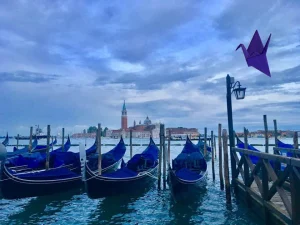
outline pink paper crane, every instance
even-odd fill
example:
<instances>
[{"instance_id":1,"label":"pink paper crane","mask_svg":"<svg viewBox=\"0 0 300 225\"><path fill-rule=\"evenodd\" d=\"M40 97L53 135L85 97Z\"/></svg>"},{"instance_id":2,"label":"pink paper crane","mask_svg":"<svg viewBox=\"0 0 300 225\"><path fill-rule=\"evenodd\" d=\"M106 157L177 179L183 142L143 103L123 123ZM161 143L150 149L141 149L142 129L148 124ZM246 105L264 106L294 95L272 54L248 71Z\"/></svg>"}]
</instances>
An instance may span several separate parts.
<instances>
[{"instance_id":1,"label":"pink paper crane","mask_svg":"<svg viewBox=\"0 0 300 225\"><path fill-rule=\"evenodd\" d=\"M243 44L241 44L235 49L237 50L241 47L243 51L246 60L249 67L251 66L255 68L265 74L271 77L271 74L269 68L268 61L266 55L270 40L271 36L271 33L267 41L265 46L263 46L261 39L257 30L256 30L250 43L247 50Z\"/></svg>"}]
</instances>

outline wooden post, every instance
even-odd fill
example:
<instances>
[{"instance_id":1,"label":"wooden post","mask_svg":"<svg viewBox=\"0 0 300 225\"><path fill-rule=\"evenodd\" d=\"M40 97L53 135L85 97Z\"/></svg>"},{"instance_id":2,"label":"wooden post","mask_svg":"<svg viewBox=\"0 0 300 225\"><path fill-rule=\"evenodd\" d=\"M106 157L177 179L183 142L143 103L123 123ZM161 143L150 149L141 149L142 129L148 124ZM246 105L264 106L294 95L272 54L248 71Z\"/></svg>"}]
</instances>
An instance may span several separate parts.
<instances>
[{"instance_id":1,"label":"wooden post","mask_svg":"<svg viewBox=\"0 0 300 225\"><path fill-rule=\"evenodd\" d=\"M19 133L17 136L17 148L18 150L19 142Z\"/></svg>"},{"instance_id":2,"label":"wooden post","mask_svg":"<svg viewBox=\"0 0 300 225\"><path fill-rule=\"evenodd\" d=\"M130 129L130 160L132 157L132 153L133 155L132 148L132 129Z\"/></svg>"},{"instance_id":3,"label":"wooden post","mask_svg":"<svg viewBox=\"0 0 300 225\"><path fill-rule=\"evenodd\" d=\"M170 165L171 164L170 157L170 147L171 135L171 131L169 128L169 133L168 137L169 135L168 142L168 164Z\"/></svg>"},{"instance_id":4,"label":"wooden post","mask_svg":"<svg viewBox=\"0 0 300 225\"><path fill-rule=\"evenodd\" d=\"M299 168L291 166L290 179L291 197L292 216L292 224L295 225L299 225L300 223L300 181L298 176L299 172L298 173L298 169ZM292 161L294 160L296 159L292 159Z\"/></svg>"},{"instance_id":5,"label":"wooden post","mask_svg":"<svg viewBox=\"0 0 300 225\"><path fill-rule=\"evenodd\" d=\"M204 156L208 155L207 154L207 129L205 126L204 133Z\"/></svg>"},{"instance_id":6,"label":"wooden post","mask_svg":"<svg viewBox=\"0 0 300 225\"><path fill-rule=\"evenodd\" d=\"M50 145L49 147L50 143L50 125L47 125L47 143L46 158L46 164L45 166L47 171L49 168L49 159L50 153L49 155Z\"/></svg>"},{"instance_id":7,"label":"wooden post","mask_svg":"<svg viewBox=\"0 0 300 225\"><path fill-rule=\"evenodd\" d=\"M217 158L217 154L216 141L216 136L214 134L214 146L215 158Z\"/></svg>"},{"instance_id":8,"label":"wooden post","mask_svg":"<svg viewBox=\"0 0 300 225\"><path fill-rule=\"evenodd\" d=\"M62 151L64 151L64 142L65 130L66 129L62 128Z\"/></svg>"},{"instance_id":9,"label":"wooden post","mask_svg":"<svg viewBox=\"0 0 300 225\"><path fill-rule=\"evenodd\" d=\"M264 124L265 134L265 152L268 153L269 153L269 141L268 132L267 117L266 115L263 115Z\"/></svg>"},{"instance_id":10,"label":"wooden post","mask_svg":"<svg viewBox=\"0 0 300 225\"><path fill-rule=\"evenodd\" d=\"M298 149L299 148L298 141L298 132L294 132L293 141L294 145L294 149Z\"/></svg>"},{"instance_id":11,"label":"wooden post","mask_svg":"<svg viewBox=\"0 0 300 225\"><path fill-rule=\"evenodd\" d=\"M32 149L32 139L33 131L33 127L30 127L30 137L29 144L29 148L28 149L30 153Z\"/></svg>"},{"instance_id":12,"label":"wooden post","mask_svg":"<svg viewBox=\"0 0 300 225\"><path fill-rule=\"evenodd\" d=\"M101 125L102 124L98 123L98 127L97 134L98 142L97 146L98 154L98 174L101 175L102 175L102 160L101 145Z\"/></svg>"},{"instance_id":13,"label":"wooden post","mask_svg":"<svg viewBox=\"0 0 300 225\"><path fill-rule=\"evenodd\" d=\"M228 154L228 139L227 130L225 129L223 129L222 134L223 140L224 158L224 171L225 181L226 199L226 203L231 204L231 195L230 188L229 177ZM236 166L235 164L234 166Z\"/></svg>"},{"instance_id":14,"label":"wooden post","mask_svg":"<svg viewBox=\"0 0 300 225\"><path fill-rule=\"evenodd\" d=\"M220 186L221 190L224 190L224 186L223 173L222 156L222 141L221 136L222 138L221 134L222 136L221 132L222 126L220 123L218 126L218 138L219 154L219 172L220 182Z\"/></svg>"},{"instance_id":15,"label":"wooden post","mask_svg":"<svg viewBox=\"0 0 300 225\"><path fill-rule=\"evenodd\" d=\"M275 143L275 147L278 147L278 136L277 125L277 121L275 120L273 120L274 124L274 133ZM274 169L276 174L278 174L280 171L281 167L281 163L276 161L275 160ZM279 156L279 152L277 151L275 152L274 150L274 154L278 154Z\"/></svg>"},{"instance_id":16,"label":"wooden post","mask_svg":"<svg viewBox=\"0 0 300 225\"><path fill-rule=\"evenodd\" d=\"M158 173L158 189L162 188L161 187L161 170L162 156L163 146L162 148L163 142L162 138L163 140L162 134L163 130L163 126L164 125L160 124L160 145L159 158Z\"/></svg>"},{"instance_id":17,"label":"wooden post","mask_svg":"<svg viewBox=\"0 0 300 225\"><path fill-rule=\"evenodd\" d=\"M163 134L163 140L162 138L163 142L163 187L165 190L166 186L166 164L167 156L166 151L165 136L165 125L163 123L163 132L162 136Z\"/></svg>"},{"instance_id":18,"label":"wooden post","mask_svg":"<svg viewBox=\"0 0 300 225\"><path fill-rule=\"evenodd\" d=\"M250 178L249 167L245 159L244 164L244 172L245 186L248 187L250 182L249 183ZM244 144L245 144L244 148L247 149L248 149L248 131L244 126ZM250 206L250 197L248 192L246 189L246 203L249 208Z\"/></svg>"},{"instance_id":19,"label":"wooden post","mask_svg":"<svg viewBox=\"0 0 300 225\"><path fill-rule=\"evenodd\" d=\"M211 131L211 149L212 153L211 151L212 157L212 166L213 180L215 180L215 175L214 160L215 162L214 153L215 151L213 139L213 131Z\"/></svg>"},{"instance_id":20,"label":"wooden post","mask_svg":"<svg viewBox=\"0 0 300 225\"><path fill-rule=\"evenodd\" d=\"M51 136L51 151L53 151L53 136Z\"/></svg>"}]
</instances>

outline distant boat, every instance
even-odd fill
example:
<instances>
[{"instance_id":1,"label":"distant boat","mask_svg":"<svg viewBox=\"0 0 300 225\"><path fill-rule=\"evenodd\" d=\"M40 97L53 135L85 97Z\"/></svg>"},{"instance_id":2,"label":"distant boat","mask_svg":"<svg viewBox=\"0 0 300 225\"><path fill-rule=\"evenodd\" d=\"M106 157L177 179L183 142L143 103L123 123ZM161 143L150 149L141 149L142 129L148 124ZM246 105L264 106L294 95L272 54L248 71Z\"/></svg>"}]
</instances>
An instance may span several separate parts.
<instances>
[{"instance_id":1,"label":"distant boat","mask_svg":"<svg viewBox=\"0 0 300 225\"><path fill-rule=\"evenodd\" d=\"M47 137L47 135L32 135L32 139L36 139L34 138L39 139L46 139ZM15 135L15 139L20 140L29 140L30 138L30 136L18 136L20 137L16 136Z\"/></svg>"}]
</instances>

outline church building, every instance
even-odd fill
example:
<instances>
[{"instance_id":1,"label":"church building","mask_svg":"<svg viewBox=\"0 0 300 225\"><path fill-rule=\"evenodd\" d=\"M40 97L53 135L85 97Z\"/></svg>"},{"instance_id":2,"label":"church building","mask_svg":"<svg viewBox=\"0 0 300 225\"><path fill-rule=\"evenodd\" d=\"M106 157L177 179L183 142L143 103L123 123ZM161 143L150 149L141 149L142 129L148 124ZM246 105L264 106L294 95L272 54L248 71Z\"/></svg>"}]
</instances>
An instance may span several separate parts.
<instances>
[{"instance_id":1,"label":"church building","mask_svg":"<svg viewBox=\"0 0 300 225\"><path fill-rule=\"evenodd\" d=\"M159 134L160 124L158 123L152 124L152 123L148 116L146 118L142 124L141 120L137 125L135 119L132 127L128 127L128 122L127 111L126 106L124 101L121 114L121 129L111 131L108 136L114 138L118 138L122 135L123 138L129 138L130 136L130 130L132 130L132 137L135 138L150 138L150 134L154 138L159 138Z\"/></svg>"}]
</instances>

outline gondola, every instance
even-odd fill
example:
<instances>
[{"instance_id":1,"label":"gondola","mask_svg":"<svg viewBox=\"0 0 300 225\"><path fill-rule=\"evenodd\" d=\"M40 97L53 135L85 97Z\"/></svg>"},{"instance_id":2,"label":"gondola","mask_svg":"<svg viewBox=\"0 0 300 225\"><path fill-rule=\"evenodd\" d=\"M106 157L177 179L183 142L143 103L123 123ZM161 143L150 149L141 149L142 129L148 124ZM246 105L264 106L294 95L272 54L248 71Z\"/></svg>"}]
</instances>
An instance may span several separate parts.
<instances>
[{"instance_id":1,"label":"gondola","mask_svg":"<svg viewBox=\"0 0 300 225\"><path fill-rule=\"evenodd\" d=\"M202 141L200 137L199 136L198 143L195 145L199 148L197 149L200 149L201 153L204 154L204 147L205 143ZM210 154L212 150L211 147L207 145L207 149L206 147L207 151L207 155L211 155Z\"/></svg>"},{"instance_id":2,"label":"gondola","mask_svg":"<svg viewBox=\"0 0 300 225\"><path fill-rule=\"evenodd\" d=\"M244 142L243 142L236 136L237 143L236 145L238 148L245 149L245 146ZM255 156L251 156L253 155L249 156L252 162L252 163L256 165L260 159L258 158L260 157ZM259 152L260 152L260 151L250 144L249 143L247 149L252 151ZM242 156L241 152L240 155Z\"/></svg>"},{"instance_id":3,"label":"gondola","mask_svg":"<svg viewBox=\"0 0 300 225\"><path fill-rule=\"evenodd\" d=\"M7 134L4 141L2 143L5 147L9 144L9 140L8 133Z\"/></svg>"},{"instance_id":4,"label":"gondola","mask_svg":"<svg viewBox=\"0 0 300 225\"><path fill-rule=\"evenodd\" d=\"M291 144L287 144L283 142L278 139L277 138L277 143L279 148L294 149L294 146ZM287 150L282 149L281 151L280 149L280 154L283 155L287 156L288 157L294 157L293 153L291 152L285 151ZM298 158L300 155L298 154L297 154Z\"/></svg>"},{"instance_id":5,"label":"gondola","mask_svg":"<svg viewBox=\"0 0 300 225\"><path fill-rule=\"evenodd\" d=\"M46 151L47 149L47 145L37 145L35 149L33 150L36 151ZM50 149L51 148L55 145L57 144L57 139L55 136L55 140L51 143L49 145ZM67 142L69 139L68 137Z\"/></svg>"},{"instance_id":6,"label":"gondola","mask_svg":"<svg viewBox=\"0 0 300 225\"><path fill-rule=\"evenodd\" d=\"M140 154L135 155L125 164L123 162L121 168L114 172L107 173L99 175L95 167L91 167L89 163L86 163L86 181L87 193L90 198L99 198L109 196L119 195L123 194L127 194L138 189L146 188L147 184L151 181L153 181L154 175L156 174L158 166L158 154L159 150L155 144L152 138L150 138L150 142L146 149Z\"/></svg>"},{"instance_id":7,"label":"gondola","mask_svg":"<svg viewBox=\"0 0 300 225\"><path fill-rule=\"evenodd\" d=\"M185 191L190 191L195 190L195 188L201 187L202 184L205 184L207 172L207 164L202 153L200 152L198 147L192 143L188 136L183 149L179 155L174 159L172 161L172 167L169 163L168 178L169 185L174 193Z\"/></svg>"},{"instance_id":8,"label":"gondola","mask_svg":"<svg viewBox=\"0 0 300 225\"><path fill-rule=\"evenodd\" d=\"M24 154L29 152L29 145L21 149L17 149L15 146L13 152L7 152L7 158L13 157L19 155ZM35 140L33 141L31 147L31 149L33 152L36 147L38 143L37 139L33 139Z\"/></svg>"},{"instance_id":9,"label":"gondola","mask_svg":"<svg viewBox=\"0 0 300 225\"><path fill-rule=\"evenodd\" d=\"M30 197L48 195L62 192L81 187L82 183L81 169L81 165L79 153L67 152L56 152L56 154L50 154L50 170L40 169L38 170L30 169L19 171L18 169L4 165L2 171L2 182L1 190L3 198L12 199ZM118 166L125 153L126 148L122 138L118 145L113 149L107 153L103 154L102 159L102 164L103 172L115 170ZM87 154L95 153L95 143L90 149L86 150ZM114 157L116 161L112 161Z\"/></svg>"}]
</instances>

